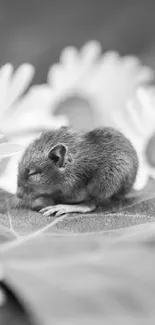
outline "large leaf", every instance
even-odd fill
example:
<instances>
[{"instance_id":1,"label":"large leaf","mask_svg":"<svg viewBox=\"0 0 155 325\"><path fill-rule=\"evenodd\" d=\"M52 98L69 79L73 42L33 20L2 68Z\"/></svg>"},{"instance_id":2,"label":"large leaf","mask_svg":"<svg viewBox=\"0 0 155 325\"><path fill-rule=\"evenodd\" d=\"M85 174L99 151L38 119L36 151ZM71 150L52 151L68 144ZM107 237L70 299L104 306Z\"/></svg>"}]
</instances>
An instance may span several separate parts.
<instances>
[{"instance_id":1,"label":"large leaf","mask_svg":"<svg viewBox=\"0 0 155 325\"><path fill-rule=\"evenodd\" d=\"M7 193L1 192L0 241L1 239L0 254L4 271L2 280L6 287L11 289L25 309L32 323L44 325L57 324L61 325L68 324L98 324L153 324L155 320L155 284L154 277L155 255L154 249L155 245L155 182L151 182L144 191L136 193L125 202L116 202L112 205L108 204L97 212L85 215L76 214L63 216L59 218L51 217L45 218L41 214L23 209L11 208L14 199Z\"/></svg>"},{"instance_id":2,"label":"large leaf","mask_svg":"<svg viewBox=\"0 0 155 325\"><path fill-rule=\"evenodd\" d=\"M153 324L155 320L155 284L154 277L155 255L154 249L155 245L155 227L143 225L139 229L137 234L135 227L131 230L125 231L124 236L118 238L114 236L110 239L104 237L104 233L91 236L48 236L36 237L17 246L8 249L6 245L1 252L4 268L4 283L11 288L24 306L31 320L36 324L44 324L48 325L53 324L81 324Z\"/></svg>"},{"instance_id":3,"label":"large leaf","mask_svg":"<svg viewBox=\"0 0 155 325\"><path fill-rule=\"evenodd\" d=\"M59 219L55 219L55 217L45 217L41 214L27 209L16 207L15 197L8 193L3 191L0 192L0 225L6 227L10 230L13 231L16 236L26 236L31 234L36 231L40 231L44 227L51 224L48 230L48 234L61 234L68 235L80 233L88 233L88 234L120 228L122 228L138 224L155 221L155 182L151 180L146 189L140 192L135 192L132 197L125 201L109 203L105 204L103 208L98 209L98 212L86 214L85 215L77 214L67 215L63 217L63 220Z\"/></svg>"}]
</instances>

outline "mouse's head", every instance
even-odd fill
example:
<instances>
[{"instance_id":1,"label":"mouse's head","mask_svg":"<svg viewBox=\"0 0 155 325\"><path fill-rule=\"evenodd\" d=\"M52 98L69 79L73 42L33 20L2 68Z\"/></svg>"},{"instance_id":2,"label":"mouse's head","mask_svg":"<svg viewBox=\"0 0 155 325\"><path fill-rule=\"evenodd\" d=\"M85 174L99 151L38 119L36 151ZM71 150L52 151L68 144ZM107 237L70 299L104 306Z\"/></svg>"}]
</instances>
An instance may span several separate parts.
<instances>
[{"instance_id":1,"label":"mouse's head","mask_svg":"<svg viewBox=\"0 0 155 325\"><path fill-rule=\"evenodd\" d=\"M63 138L63 133L66 128L61 128L60 132L56 131L51 131L45 132L37 139L32 143L29 146L25 151L19 164L18 173L18 183L17 196L27 202L30 206L32 201L41 196L46 197L50 196L54 199L61 196L62 189L64 185L66 178L66 170L67 174L73 162L72 154L76 149L74 148L71 153L68 150L68 142L65 130L65 135ZM70 142L70 136L69 139Z\"/></svg>"}]
</instances>

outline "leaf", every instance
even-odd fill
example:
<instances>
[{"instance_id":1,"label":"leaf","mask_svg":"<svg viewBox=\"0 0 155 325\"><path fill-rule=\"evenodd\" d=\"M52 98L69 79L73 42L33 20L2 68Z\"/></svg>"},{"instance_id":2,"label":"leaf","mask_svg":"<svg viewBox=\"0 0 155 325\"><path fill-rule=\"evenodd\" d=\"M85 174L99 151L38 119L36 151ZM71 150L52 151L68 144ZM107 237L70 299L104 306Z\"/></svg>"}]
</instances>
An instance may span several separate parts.
<instances>
[{"instance_id":1,"label":"leaf","mask_svg":"<svg viewBox=\"0 0 155 325\"><path fill-rule=\"evenodd\" d=\"M8 241L12 241L16 239L16 237L13 231L6 227L0 226L0 243L3 243Z\"/></svg>"},{"instance_id":2,"label":"leaf","mask_svg":"<svg viewBox=\"0 0 155 325\"><path fill-rule=\"evenodd\" d=\"M116 202L111 206L107 204L104 210L83 216L74 214L69 216L43 218L41 214L23 209L11 208L14 199L6 192L1 193L0 206L6 209L5 213L1 213L0 223L4 226L2 228L15 236L13 242L11 237L4 243L0 245L0 255L4 270L4 284L11 289L25 309L31 320L37 324L48 325L52 323L56 324L109 324L128 324L125 318L132 319L132 324L142 324L151 317L154 324L155 316L155 284L154 277L155 253L155 219L154 215L155 209L155 182L150 182L145 190L135 193L124 203ZM3 204L6 199L10 203L10 207Z\"/></svg>"},{"instance_id":3,"label":"leaf","mask_svg":"<svg viewBox=\"0 0 155 325\"><path fill-rule=\"evenodd\" d=\"M4 278L4 283L11 288L23 304L30 318L37 322L36 324L48 325L53 324L104 324L128 324L127 319L131 319L133 324L148 324L149 317L155 321L155 285L154 276L155 256L155 226L150 225L146 227L146 231L143 227L138 230L139 238L132 234L132 230L128 231L126 236L117 240L115 237L108 239L104 237L104 233L93 236L69 236L71 237L56 236L38 237L22 245L6 251L2 255L5 275Z\"/></svg>"},{"instance_id":4,"label":"leaf","mask_svg":"<svg viewBox=\"0 0 155 325\"><path fill-rule=\"evenodd\" d=\"M41 214L18 206L17 201L15 196L3 191L0 192L0 225L7 227L9 227L9 215L12 223L12 227L18 236L26 236L31 234L36 231L40 231L44 227L49 226L48 234L62 234L66 235L86 233L88 234L97 233L103 231L110 231L116 229L124 228L138 224L146 223L155 221L155 182L151 180L147 187L143 191L135 192L131 198L123 202L110 202L105 205L96 212L83 215L79 214L66 215L62 220L53 216L45 217Z\"/></svg>"}]
</instances>

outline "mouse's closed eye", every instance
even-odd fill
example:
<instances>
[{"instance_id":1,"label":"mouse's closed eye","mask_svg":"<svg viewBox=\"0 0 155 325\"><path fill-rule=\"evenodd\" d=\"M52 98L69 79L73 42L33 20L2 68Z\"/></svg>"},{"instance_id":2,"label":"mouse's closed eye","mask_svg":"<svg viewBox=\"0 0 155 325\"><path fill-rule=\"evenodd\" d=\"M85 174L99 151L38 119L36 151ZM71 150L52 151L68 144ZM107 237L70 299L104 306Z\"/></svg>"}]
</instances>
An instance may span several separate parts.
<instances>
[{"instance_id":1,"label":"mouse's closed eye","mask_svg":"<svg viewBox=\"0 0 155 325\"><path fill-rule=\"evenodd\" d=\"M41 174L41 170L34 169L30 169L28 172L27 177L28 175L28 179L32 179L36 181L40 180Z\"/></svg>"}]
</instances>

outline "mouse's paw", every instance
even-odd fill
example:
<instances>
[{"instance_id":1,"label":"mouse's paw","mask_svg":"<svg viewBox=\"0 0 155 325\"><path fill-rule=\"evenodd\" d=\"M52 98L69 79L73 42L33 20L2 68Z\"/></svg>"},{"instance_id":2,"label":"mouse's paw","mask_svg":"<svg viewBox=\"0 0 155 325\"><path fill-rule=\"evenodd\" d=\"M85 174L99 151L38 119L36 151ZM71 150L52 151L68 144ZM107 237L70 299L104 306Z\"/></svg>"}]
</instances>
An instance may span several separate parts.
<instances>
[{"instance_id":1,"label":"mouse's paw","mask_svg":"<svg viewBox=\"0 0 155 325\"><path fill-rule=\"evenodd\" d=\"M44 216L49 216L51 215L60 216L66 213L68 213L68 212L65 205L55 205L51 206L48 206L44 208L39 211L41 214L42 212Z\"/></svg>"},{"instance_id":2,"label":"mouse's paw","mask_svg":"<svg viewBox=\"0 0 155 325\"><path fill-rule=\"evenodd\" d=\"M44 216L49 216L55 214L56 217L58 217L64 214L73 213L85 213L93 211L96 208L95 205L91 204L92 205L87 205L81 204L75 205L59 204L60 205L48 206L44 208L39 211L41 214L42 212Z\"/></svg>"}]
</instances>

